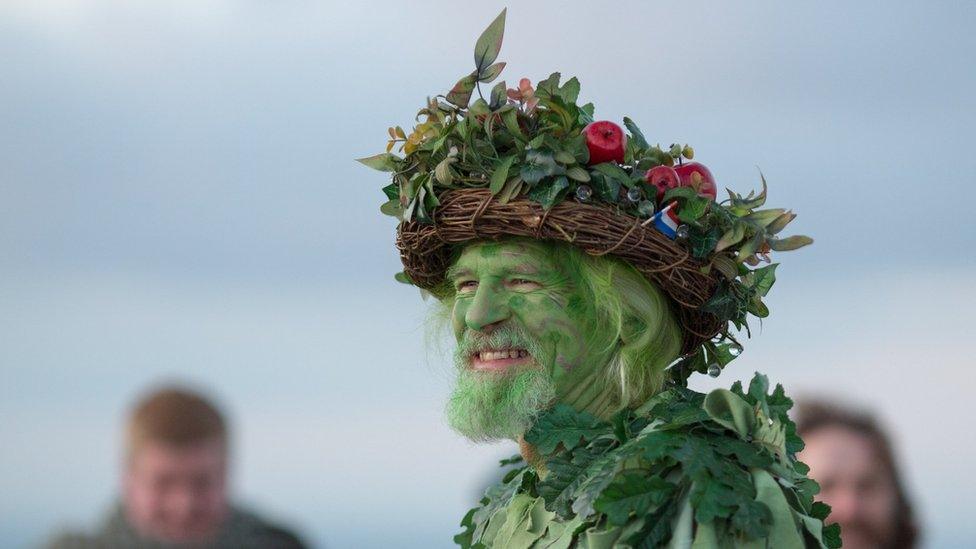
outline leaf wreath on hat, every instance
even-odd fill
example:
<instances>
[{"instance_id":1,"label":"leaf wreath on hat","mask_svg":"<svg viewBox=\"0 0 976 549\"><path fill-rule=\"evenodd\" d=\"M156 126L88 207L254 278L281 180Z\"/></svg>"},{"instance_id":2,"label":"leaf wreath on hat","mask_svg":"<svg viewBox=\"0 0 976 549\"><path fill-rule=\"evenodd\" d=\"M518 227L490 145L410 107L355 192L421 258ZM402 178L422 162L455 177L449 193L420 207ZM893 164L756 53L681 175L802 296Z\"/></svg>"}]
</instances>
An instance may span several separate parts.
<instances>
[{"instance_id":1,"label":"leaf wreath on hat","mask_svg":"<svg viewBox=\"0 0 976 549\"><path fill-rule=\"evenodd\" d=\"M797 249L813 242L808 236L781 237L780 232L797 216L787 209L764 207L767 193L766 180L760 173L761 191L744 195L728 190L728 199L718 200L715 179L706 167L692 160L696 154L689 145L653 146L633 121L625 116L622 128L611 121L595 121L593 103L577 104L581 85L575 77L563 82L558 71L534 85L525 77L510 88L504 80L487 87L499 77L506 63L496 61L503 41L505 9L480 36L474 49L475 70L461 78L448 93L429 98L409 133L400 126L390 127L386 152L358 160L369 167L391 173L392 181L382 189L387 199L380 211L399 220L397 243L405 269L396 278L438 295L455 245L475 239L521 236L569 242L593 255L613 255L630 263L670 297L671 305L684 330L683 356L670 367L671 381L682 386L693 371L715 376L743 350L729 328L749 332L748 315L762 319L770 314L762 299L774 284L777 264L771 262L770 253Z\"/></svg>"}]
</instances>

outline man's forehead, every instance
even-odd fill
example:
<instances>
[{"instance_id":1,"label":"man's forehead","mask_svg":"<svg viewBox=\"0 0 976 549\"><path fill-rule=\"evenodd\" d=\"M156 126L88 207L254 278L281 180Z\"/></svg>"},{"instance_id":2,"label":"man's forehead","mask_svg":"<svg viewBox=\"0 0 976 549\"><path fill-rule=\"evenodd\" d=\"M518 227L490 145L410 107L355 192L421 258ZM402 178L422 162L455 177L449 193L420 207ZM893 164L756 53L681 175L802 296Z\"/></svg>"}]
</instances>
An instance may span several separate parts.
<instances>
[{"instance_id":1,"label":"man's forehead","mask_svg":"<svg viewBox=\"0 0 976 549\"><path fill-rule=\"evenodd\" d=\"M466 245L450 270L451 274L479 269L496 268L519 274L536 274L546 271L551 271L558 268L557 264L552 260L551 246L545 243L529 241L490 241L488 242L477 242Z\"/></svg>"}]
</instances>

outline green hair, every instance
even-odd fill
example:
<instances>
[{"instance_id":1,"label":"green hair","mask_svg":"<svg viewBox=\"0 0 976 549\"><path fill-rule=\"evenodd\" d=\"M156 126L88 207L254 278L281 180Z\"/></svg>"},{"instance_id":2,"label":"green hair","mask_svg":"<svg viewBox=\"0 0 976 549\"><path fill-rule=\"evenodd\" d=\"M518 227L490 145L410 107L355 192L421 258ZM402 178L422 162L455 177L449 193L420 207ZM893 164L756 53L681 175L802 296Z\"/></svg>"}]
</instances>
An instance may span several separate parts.
<instances>
[{"instance_id":1,"label":"green hair","mask_svg":"<svg viewBox=\"0 0 976 549\"><path fill-rule=\"evenodd\" d=\"M679 356L682 339L681 329L673 314L667 297L643 275L627 262L612 256L593 256L568 243L546 241L547 249L551 254L550 258L560 267L582 294L584 303L576 305L591 308L587 316L592 317L591 330L587 330L589 345L602 345L615 348L606 369L606 386L611 390L615 409L640 405L661 389L666 376L665 369ZM455 293L451 283L447 282L433 293L441 300L443 318L448 317L454 304ZM460 244L455 251L455 261L464 246Z\"/></svg>"}]
</instances>

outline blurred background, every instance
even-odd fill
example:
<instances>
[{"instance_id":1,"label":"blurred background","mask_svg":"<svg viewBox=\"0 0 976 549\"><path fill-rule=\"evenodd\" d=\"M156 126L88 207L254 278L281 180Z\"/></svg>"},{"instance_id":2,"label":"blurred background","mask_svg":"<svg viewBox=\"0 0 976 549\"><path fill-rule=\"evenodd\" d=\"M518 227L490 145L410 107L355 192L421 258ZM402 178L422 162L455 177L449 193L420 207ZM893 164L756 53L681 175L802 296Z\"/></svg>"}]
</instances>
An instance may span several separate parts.
<instances>
[{"instance_id":1,"label":"blurred background","mask_svg":"<svg viewBox=\"0 0 976 549\"><path fill-rule=\"evenodd\" d=\"M296 529L318 547L446 547L498 458L514 453L510 445L473 446L449 431L441 415L451 380L449 361L424 334L425 304L415 289L398 284L393 220L378 213L386 177L352 161L384 150L388 125L409 126L426 96L445 92L471 68L473 43L504 3L173 0L167 2L5 0L0 9L0 546L25 547L42 542L57 526L91 527L115 497L123 417L136 395L158 381L183 380L205 389L228 411L235 431L233 481L238 499ZM816 238L815 246L780 256L779 280L768 301L772 314L727 373L696 388L723 387L760 369L795 395L833 395L876 410L893 435L922 519L926 547L965 547L976 537L968 506L976 486L967 466L976 454L971 402L975 385L971 322L976 299L974 244L976 85L976 5L966 2L668 3L555 1L511 4L501 56L509 85L525 75L535 82L557 69L582 81L581 100L595 102L597 119L634 118L651 141L690 143L721 185L743 192L759 186L758 165L770 183L768 206L792 207L800 215L790 229Z\"/></svg>"}]
</instances>

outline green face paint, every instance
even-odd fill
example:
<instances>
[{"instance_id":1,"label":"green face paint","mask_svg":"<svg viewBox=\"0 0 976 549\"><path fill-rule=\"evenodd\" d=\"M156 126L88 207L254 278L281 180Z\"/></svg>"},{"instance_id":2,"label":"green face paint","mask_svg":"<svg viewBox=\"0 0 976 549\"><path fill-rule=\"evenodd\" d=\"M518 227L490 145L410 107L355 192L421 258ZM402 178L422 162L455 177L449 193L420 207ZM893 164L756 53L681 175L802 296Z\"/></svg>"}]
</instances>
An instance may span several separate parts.
<instances>
[{"instance_id":1,"label":"green face paint","mask_svg":"<svg viewBox=\"0 0 976 549\"><path fill-rule=\"evenodd\" d=\"M449 421L459 431L472 439L513 438L522 433L536 413L555 400L571 404L579 409L601 414L609 404L605 368L615 350L614 334L596 321L596 312L578 277L563 267L551 244L532 241L510 240L501 242L477 243L466 247L448 273L448 279L456 291L452 315L452 326L458 342L456 361L459 371L459 382L448 408Z\"/></svg>"}]
</instances>

